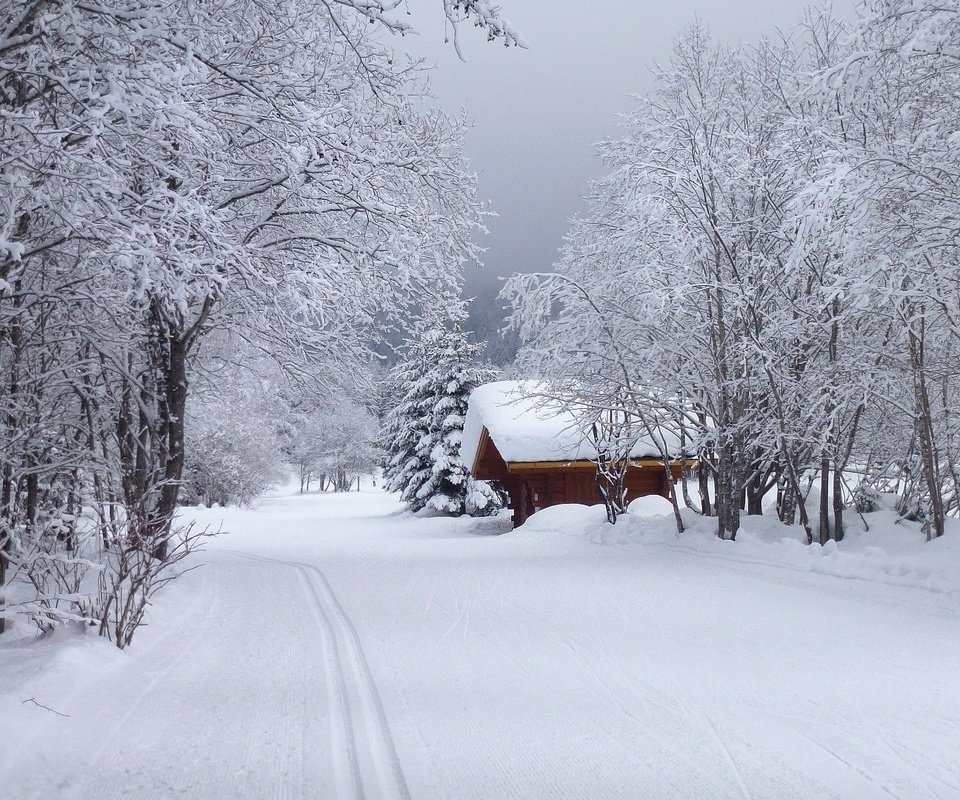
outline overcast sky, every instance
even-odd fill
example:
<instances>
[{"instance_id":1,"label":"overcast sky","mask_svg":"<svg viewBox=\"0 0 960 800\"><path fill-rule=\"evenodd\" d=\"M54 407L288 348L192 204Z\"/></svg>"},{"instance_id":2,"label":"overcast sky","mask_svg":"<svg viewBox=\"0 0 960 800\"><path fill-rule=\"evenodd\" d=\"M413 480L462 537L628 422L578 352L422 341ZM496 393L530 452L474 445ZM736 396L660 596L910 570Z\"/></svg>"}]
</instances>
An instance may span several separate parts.
<instances>
[{"instance_id":1,"label":"overcast sky","mask_svg":"<svg viewBox=\"0 0 960 800\"><path fill-rule=\"evenodd\" d=\"M475 125L468 136L467 153L479 178L480 194L500 216L489 223L490 233L482 242L488 249L481 275L475 269L468 276L468 292L490 297L493 276L551 269L570 217L582 209L587 180L601 172L592 144L617 135L617 115L631 108L630 94L645 94L651 87L649 65L668 60L672 40L684 26L698 18L708 25L717 39L730 43L755 41L763 34L794 28L808 3L785 0L501 0L505 15L526 37L530 49L508 48L486 41L478 30L461 25L460 40L467 62L461 62L450 45L444 45L444 20L440 0L408 0L417 36L397 41L397 45L438 65L431 80L440 105L452 113L464 108ZM835 11L849 14L855 0L836 0Z\"/></svg>"}]
</instances>

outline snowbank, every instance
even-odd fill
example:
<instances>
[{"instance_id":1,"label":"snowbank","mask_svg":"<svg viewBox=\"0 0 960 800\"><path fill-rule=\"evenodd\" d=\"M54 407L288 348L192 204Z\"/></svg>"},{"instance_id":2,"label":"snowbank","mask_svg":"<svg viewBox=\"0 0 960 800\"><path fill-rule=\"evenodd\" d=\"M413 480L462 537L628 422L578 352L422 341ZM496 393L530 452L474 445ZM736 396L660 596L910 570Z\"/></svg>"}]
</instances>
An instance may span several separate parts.
<instances>
[{"instance_id":1,"label":"snowbank","mask_svg":"<svg viewBox=\"0 0 960 800\"><path fill-rule=\"evenodd\" d=\"M902 520L887 509L864 515L863 521L852 509L846 516L847 533L843 542L807 545L801 526L784 526L773 517L744 516L736 542L718 540L715 534L715 519L700 517L688 509L681 511L686 531L678 536L669 502L660 498L642 497L630 504L629 510L614 526L607 522L603 506L558 505L532 515L512 536L533 537L568 548L573 543L680 549L712 560L717 558L850 579L908 587L939 593L960 593L960 520L949 520L944 537L927 543L918 523Z\"/></svg>"},{"instance_id":2,"label":"snowbank","mask_svg":"<svg viewBox=\"0 0 960 800\"><path fill-rule=\"evenodd\" d=\"M628 510L630 515L638 517L649 517L673 515L673 507L669 500L659 495L647 495L638 497L629 503Z\"/></svg>"}]
</instances>

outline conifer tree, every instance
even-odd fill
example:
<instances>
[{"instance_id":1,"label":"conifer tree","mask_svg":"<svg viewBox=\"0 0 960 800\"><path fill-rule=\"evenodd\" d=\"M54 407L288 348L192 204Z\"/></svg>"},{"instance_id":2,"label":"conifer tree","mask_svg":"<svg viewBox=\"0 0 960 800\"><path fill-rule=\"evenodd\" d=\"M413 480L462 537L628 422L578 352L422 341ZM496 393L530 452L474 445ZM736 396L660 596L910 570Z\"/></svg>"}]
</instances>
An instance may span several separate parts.
<instances>
[{"instance_id":1,"label":"conifer tree","mask_svg":"<svg viewBox=\"0 0 960 800\"><path fill-rule=\"evenodd\" d=\"M460 323L460 315L454 315L452 319L431 323L406 344L404 360L395 368L391 376L399 401L387 417L383 436L388 458L384 473L386 488L391 491L398 491L413 511L429 508L441 513L459 515L465 513L468 495L488 498L488 502L472 503L471 507L488 514L497 507L495 492L481 491L470 478L468 465L463 464L460 454L462 432L469 394L477 385L492 377L492 370L480 365L482 346L470 342Z\"/></svg>"},{"instance_id":2,"label":"conifer tree","mask_svg":"<svg viewBox=\"0 0 960 800\"><path fill-rule=\"evenodd\" d=\"M418 443L426 431L425 399L416 394L417 378L425 368L425 355L417 338L406 341L403 359L392 369L388 379L387 400L389 410L386 415L380 437L386 454L383 473L384 487L389 492L400 492L403 499L408 500L407 487L422 467L418 452Z\"/></svg>"}]
</instances>

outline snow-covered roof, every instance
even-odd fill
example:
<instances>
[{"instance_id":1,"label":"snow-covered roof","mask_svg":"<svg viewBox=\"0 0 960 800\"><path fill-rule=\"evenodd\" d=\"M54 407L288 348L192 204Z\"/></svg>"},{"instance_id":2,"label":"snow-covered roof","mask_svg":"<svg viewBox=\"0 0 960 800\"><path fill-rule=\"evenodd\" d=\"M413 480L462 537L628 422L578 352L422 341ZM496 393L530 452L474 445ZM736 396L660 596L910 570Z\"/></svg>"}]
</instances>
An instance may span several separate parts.
<instances>
[{"instance_id":1,"label":"snow-covered roof","mask_svg":"<svg viewBox=\"0 0 960 800\"><path fill-rule=\"evenodd\" d=\"M503 381L480 385L470 395L461 448L464 463L469 467L474 466L484 427L505 461L511 463L584 461L596 458L596 449L583 434L580 421L573 412L542 396L546 387L535 381ZM643 438L631 449L630 458L660 458L660 452L649 438ZM679 448L676 437L668 433L666 437L667 446L674 452Z\"/></svg>"}]
</instances>

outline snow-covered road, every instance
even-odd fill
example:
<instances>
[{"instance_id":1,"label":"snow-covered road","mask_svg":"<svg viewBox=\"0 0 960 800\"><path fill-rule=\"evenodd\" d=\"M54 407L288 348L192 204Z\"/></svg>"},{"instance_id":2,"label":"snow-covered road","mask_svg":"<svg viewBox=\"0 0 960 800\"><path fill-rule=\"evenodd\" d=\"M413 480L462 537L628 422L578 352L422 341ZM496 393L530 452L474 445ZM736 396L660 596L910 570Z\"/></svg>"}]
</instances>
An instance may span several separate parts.
<instances>
[{"instance_id":1,"label":"snow-covered road","mask_svg":"<svg viewBox=\"0 0 960 800\"><path fill-rule=\"evenodd\" d=\"M204 566L171 585L127 654L86 637L0 644L0 796L14 798L367 798L753 798L960 798L960 598L956 595L813 574L741 557L736 544L714 555L667 544L603 545L522 532L493 538L498 522L416 518L400 513L393 498L369 491L350 495L271 496L257 510L198 511L205 523L223 518L230 533L212 542Z\"/></svg>"}]
</instances>

